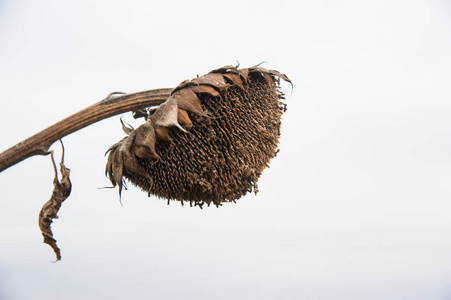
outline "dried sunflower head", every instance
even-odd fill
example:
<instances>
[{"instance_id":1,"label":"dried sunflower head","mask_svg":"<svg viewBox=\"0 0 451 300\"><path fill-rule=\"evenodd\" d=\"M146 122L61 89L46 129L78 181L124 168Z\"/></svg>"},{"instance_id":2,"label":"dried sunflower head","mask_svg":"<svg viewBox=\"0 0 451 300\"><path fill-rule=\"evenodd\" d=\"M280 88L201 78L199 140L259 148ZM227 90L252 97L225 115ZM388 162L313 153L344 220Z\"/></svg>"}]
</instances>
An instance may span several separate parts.
<instances>
[{"instance_id":1,"label":"dried sunflower head","mask_svg":"<svg viewBox=\"0 0 451 300\"><path fill-rule=\"evenodd\" d=\"M124 177L149 194L170 200L188 201L195 205L212 204L219 205L223 202L233 201L252 191L257 192L257 180L276 153L280 133L281 119L285 106L281 101L284 97L279 88L279 80L282 79L291 83L287 76L274 70L268 70L258 66L240 69L233 66L225 66L195 79L183 82L174 89L167 101L148 113L145 123L137 128L124 128L128 136L109 148L106 172L113 186L118 186L121 193Z\"/></svg>"}]
</instances>

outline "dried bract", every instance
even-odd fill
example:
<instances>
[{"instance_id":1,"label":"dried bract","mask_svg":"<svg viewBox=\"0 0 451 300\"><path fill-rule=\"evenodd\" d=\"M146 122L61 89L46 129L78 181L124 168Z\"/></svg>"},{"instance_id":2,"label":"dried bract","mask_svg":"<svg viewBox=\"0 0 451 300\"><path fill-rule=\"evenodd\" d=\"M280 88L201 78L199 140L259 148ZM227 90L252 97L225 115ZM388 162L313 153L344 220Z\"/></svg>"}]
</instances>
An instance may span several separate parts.
<instances>
[{"instance_id":1,"label":"dried bract","mask_svg":"<svg viewBox=\"0 0 451 300\"><path fill-rule=\"evenodd\" d=\"M125 178L151 195L171 200L188 201L192 204L201 206L205 203L219 205L223 202L233 201L252 191L257 192L257 180L272 158L276 155L278 140L280 135L281 117L285 107L281 101L284 97L279 88L280 78L291 83L287 76L275 70L268 70L257 66L241 69L231 66L226 66L214 70L203 76L179 84L172 92L170 97L148 115L144 124L135 129L126 128L127 137L110 147L106 172L114 186L118 185L121 193L122 183Z\"/></svg>"}]
</instances>

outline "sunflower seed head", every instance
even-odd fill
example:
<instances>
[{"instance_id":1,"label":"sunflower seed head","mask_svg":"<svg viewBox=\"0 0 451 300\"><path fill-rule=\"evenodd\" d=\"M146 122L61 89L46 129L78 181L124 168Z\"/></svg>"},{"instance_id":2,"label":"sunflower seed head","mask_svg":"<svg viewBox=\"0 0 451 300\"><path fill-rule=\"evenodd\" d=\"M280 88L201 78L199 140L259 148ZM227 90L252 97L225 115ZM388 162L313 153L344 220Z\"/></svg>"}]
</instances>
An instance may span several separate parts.
<instances>
[{"instance_id":1,"label":"sunflower seed head","mask_svg":"<svg viewBox=\"0 0 451 300\"><path fill-rule=\"evenodd\" d=\"M150 115L144 124L135 129L123 126L128 136L110 147L106 172L113 186L118 185L121 192L124 177L151 195L171 200L188 201L192 204L201 206L205 203L219 205L223 202L233 201L252 191L257 192L257 180L276 153L280 133L281 117L285 107L282 103L283 95L278 86L280 78L291 83L287 76L275 70L268 70L258 66L242 69L231 66L226 66L214 70L204 76L182 82L172 91L171 96Z\"/></svg>"}]
</instances>

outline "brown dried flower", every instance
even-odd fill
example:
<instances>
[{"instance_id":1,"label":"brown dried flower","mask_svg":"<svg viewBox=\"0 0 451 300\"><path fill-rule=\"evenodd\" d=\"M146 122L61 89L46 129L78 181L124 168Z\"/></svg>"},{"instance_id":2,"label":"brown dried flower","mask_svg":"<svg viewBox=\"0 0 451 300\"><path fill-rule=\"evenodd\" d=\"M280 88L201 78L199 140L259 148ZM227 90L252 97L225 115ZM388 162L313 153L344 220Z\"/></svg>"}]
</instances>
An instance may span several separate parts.
<instances>
[{"instance_id":1,"label":"brown dried flower","mask_svg":"<svg viewBox=\"0 0 451 300\"><path fill-rule=\"evenodd\" d=\"M231 66L225 66L195 79L183 82L173 89L168 99L146 115L141 109L139 116L146 116L146 122L136 129L124 127L128 136L109 148L106 172L113 186L117 185L121 194L124 177L149 194L170 200L188 201L192 204L201 206L205 203L219 205L223 202L234 201L251 191L258 191L257 180L270 161L275 156L280 133L281 119L285 106L281 101L284 97L279 88L279 79L291 82L287 76L274 70L268 70L258 66L242 69Z\"/></svg>"}]
</instances>

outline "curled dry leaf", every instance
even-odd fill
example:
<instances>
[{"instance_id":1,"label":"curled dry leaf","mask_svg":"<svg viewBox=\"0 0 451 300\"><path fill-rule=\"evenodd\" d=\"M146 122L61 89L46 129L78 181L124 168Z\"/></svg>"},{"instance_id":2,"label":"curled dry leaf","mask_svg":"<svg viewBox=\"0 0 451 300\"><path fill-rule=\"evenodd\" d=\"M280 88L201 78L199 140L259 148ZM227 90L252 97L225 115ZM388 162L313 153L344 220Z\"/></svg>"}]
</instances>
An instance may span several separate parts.
<instances>
[{"instance_id":1,"label":"curled dry leaf","mask_svg":"<svg viewBox=\"0 0 451 300\"><path fill-rule=\"evenodd\" d=\"M275 70L268 70L257 66L241 69L229 65L212 71L206 75L182 82L172 92L169 98L152 112L144 124L131 131L127 128L127 137L112 146L109 151L106 173L114 186L118 185L121 193L122 181L126 178L149 194L170 200L188 201L192 204L201 206L205 203L219 205L223 202L233 201L252 191L257 192L257 180L272 158L276 155L281 123L281 116L286 105L280 101L285 98L279 87L280 78L291 83L287 76Z\"/></svg>"},{"instance_id":2,"label":"curled dry leaf","mask_svg":"<svg viewBox=\"0 0 451 300\"><path fill-rule=\"evenodd\" d=\"M55 173L53 184L54 184L54 189L50 199L43 206L40 212L39 217L39 226L41 231L44 238L44 243L45 243L51 246L55 253L57 261L61 260L61 255L60 250L57 245L51 229L51 225L54 219L58 218L57 214L62 204L71 193L71 182L69 177L70 173L70 169L66 168L64 164L64 149L63 154L61 160L60 167L61 177L61 181L58 180L58 173L56 165L54 159L53 155L53 151L50 152L53 165Z\"/></svg>"}]
</instances>

